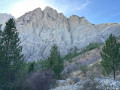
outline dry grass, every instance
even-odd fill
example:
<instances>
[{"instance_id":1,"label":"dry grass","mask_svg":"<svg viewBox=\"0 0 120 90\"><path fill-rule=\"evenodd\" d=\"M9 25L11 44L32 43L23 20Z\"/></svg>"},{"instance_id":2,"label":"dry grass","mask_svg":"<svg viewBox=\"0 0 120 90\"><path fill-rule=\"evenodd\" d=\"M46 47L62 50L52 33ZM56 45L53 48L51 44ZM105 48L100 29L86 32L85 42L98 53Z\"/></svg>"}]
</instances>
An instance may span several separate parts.
<instances>
[{"instance_id":1,"label":"dry grass","mask_svg":"<svg viewBox=\"0 0 120 90\"><path fill-rule=\"evenodd\" d=\"M62 73L65 75L63 76L68 76L69 74L73 72L78 71L81 69L81 66L88 65L95 63L95 62L100 60L101 59L100 52L101 50L97 48L96 49L89 51L81 55L77 56L71 60L73 61L71 62L67 61L63 62L65 63L64 66L65 67Z\"/></svg>"}]
</instances>

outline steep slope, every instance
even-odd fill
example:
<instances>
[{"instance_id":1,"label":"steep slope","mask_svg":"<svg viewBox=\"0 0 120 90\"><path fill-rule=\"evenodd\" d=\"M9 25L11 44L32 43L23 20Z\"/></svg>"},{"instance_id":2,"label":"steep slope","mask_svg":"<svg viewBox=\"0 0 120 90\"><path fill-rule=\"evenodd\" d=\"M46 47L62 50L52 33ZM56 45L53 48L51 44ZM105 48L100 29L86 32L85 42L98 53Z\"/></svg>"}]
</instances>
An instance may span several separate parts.
<instances>
[{"instance_id":1,"label":"steep slope","mask_svg":"<svg viewBox=\"0 0 120 90\"><path fill-rule=\"evenodd\" d=\"M74 15L70 17L69 20L70 30L72 42L73 42L72 45L75 46L80 49L81 48L85 47L87 45L92 42L101 42L101 40L99 40L98 36L98 32L95 25L92 24L88 22L85 18L86 17L81 17L81 18L77 16Z\"/></svg>"},{"instance_id":2,"label":"steep slope","mask_svg":"<svg viewBox=\"0 0 120 90\"><path fill-rule=\"evenodd\" d=\"M96 27L99 32L99 35L100 33L102 37L99 38L104 38L105 41L108 37L110 33L111 35L111 33L115 35L115 36L119 36L120 34L120 23L107 23L103 24L100 24L96 25Z\"/></svg>"},{"instance_id":3,"label":"steep slope","mask_svg":"<svg viewBox=\"0 0 120 90\"><path fill-rule=\"evenodd\" d=\"M50 7L46 7L43 11L39 8L38 8L33 11L27 13L21 17L17 19L17 27L20 33L22 40L23 49L23 53L25 54L27 60L28 58L31 60L36 60L40 59L45 58L49 55L49 52L53 44L57 44L61 53L61 55L63 55L67 54L70 50L70 49L75 47L75 46L79 49L80 49L92 42L101 42L98 37L98 33L95 26L87 21L84 17L81 17L81 18L75 15L73 15L69 18L66 18L62 13L58 13L57 11Z\"/></svg>"},{"instance_id":4,"label":"steep slope","mask_svg":"<svg viewBox=\"0 0 120 90\"><path fill-rule=\"evenodd\" d=\"M16 25L17 29L20 34L21 42L22 47L23 45L23 52L26 61L34 61L40 59L47 58L47 57L49 54L51 47L55 44L58 46L61 53L61 55L63 55L67 54L70 50L72 48L76 47L79 49L80 49L86 46L90 43L92 42L99 43L104 42L110 33L112 33L117 36L119 36L120 34L120 24L108 24L104 24L96 25L92 24L85 19L85 17L79 17L75 15L73 15L69 18L65 17L62 13L58 13L57 11L50 7L46 7L43 11L39 8L35 9L35 10L28 12L16 20ZM2 17L0 15L0 21ZM0 23L4 23L5 22L0 22ZM7 17L6 15L5 17Z\"/></svg>"},{"instance_id":5,"label":"steep slope","mask_svg":"<svg viewBox=\"0 0 120 90\"><path fill-rule=\"evenodd\" d=\"M17 19L17 27L20 33L23 47L23 52L27 57L26 56L27 60L29 58L33 60L37 60L39 59L46 58L49 54L50 49L53 44L57 44L58 45L62 55L65 55L71 47L71 41L69 31L68 21L66 17L63 14L59 13L55 10L49 7L47 7L43 10L45 11L41 11L40 7L31 12L29 12L23 16Z\"/></svg>"}]
</instances>

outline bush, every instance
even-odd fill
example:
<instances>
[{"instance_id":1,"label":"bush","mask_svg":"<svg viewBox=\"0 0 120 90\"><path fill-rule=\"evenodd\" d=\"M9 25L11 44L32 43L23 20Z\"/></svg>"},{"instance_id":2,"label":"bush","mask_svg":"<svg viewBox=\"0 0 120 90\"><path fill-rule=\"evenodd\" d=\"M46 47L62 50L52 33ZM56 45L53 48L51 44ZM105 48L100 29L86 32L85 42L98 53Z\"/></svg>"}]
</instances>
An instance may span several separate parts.
<instances>
[{"instance_id":1,"label":"bush","mask_svg":"<svg viewBox=\"0 0 120 90\"><path fill-rule=\"evenodd\" d=\"M55 87L54 83L55 85L55 82L53 78L54 78L54 74L53 71L47 70L42 70L38 72L32 72L28 74L30 75L28 75L24 78L20 78L11 85L10 89L7 85L7 88L6 86L4 90L49 90L52 86L53 88L53 84Z\"/></svg>"},{"instance_id":2,"label":"bush","mask_svg":"<svg viewBox=\"0 0 120 90\"><path fill-rule=\"evenodd\" d=\"M91 50L99 47L101 44L95 43L90 43L86 48L87 50Z\"/></svg>"},{"instance_id":3,"label":"bush","mask_svg":"<svg viewBox=\"0 0 120 90\"><path fill-rule=\"evenodd\" d=\"M79 55L79 53L75 52L71 52L73 53L69 53L66 55L65 56L63 59L65 60L69 60L68 61L72 59L74 57Z\"/></svg>"},{"instance_id":4,"label":"bush","mask_svg":"<svg viewBox=\"0 0 120 90\"><path fill-rule=\"evenodd\" d=\"M11 86L10 83L5 83L4 85L0 85L0 90L11 90Z\"/></svg>"},{"instance_id":5,"label":"bush","mask_svg":"<svg viewBox=\"0 0 120 90\"><path fill-rule=\"evenodd\" d=\"M53 71L47 70L44 70L31 74L28 80L29 80L31 88L33 88L30 90L47 90L52 86L53 82L54 75Z\"/></svg>"},{"instance_id":6,"label":"bush","mask_svg":"<svg viewBox=\"0 0 120 90\"><path fill-rule=\"evenodd\" d=\"M103 44L99 43L90 43L87 47L83 48L80 53L82 53L92 50L96 48L98 48Z\"/></svg>"},{"instance_id":7,"label":"bush","mask_svg":"<svg viewBox=\"0 0 120 90\"><path fill-rule=\"evenodd\" d=\"M19 71L19 76L18 76L16 81L11 85L12 87L12 89L10 90L31 90L30 87L30 85L28 81L27 82L27 78L30 73L28 72L29 70L30 63L26 63L24 62L23 66L20 72Z\"/></svg>"},{"instance_id":8,"label":"bush","mask_svg":"<svg viewBox=\"0 0 120 90\"><path fill-rule=\"evenodd\" d=\"M12 88L11 90L31 90L29 82L25 79L21 78L23 79L20 79L17 81L13 83Z\"/></svg>"}]
</instances>

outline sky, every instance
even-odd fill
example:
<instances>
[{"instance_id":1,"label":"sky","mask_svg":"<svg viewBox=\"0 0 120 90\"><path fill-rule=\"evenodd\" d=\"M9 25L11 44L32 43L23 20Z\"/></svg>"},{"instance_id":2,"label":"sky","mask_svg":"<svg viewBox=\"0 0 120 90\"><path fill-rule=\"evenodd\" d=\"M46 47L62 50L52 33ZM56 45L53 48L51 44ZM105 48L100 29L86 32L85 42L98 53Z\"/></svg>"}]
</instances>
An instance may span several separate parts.
<instances>
[{"instance_id":1,"label":"sky","mask_svg":"<svg viewBox=\"0 0 120 90\"><path fill-rule=\"evenodd\" d=\"M69 18L72 15L76 15L81 17L83 16L90 22L94 24L107 23L120 23L120 0L1 0L0 3L0 13L7 13L12 15L16 17L17 18L21 16L27 12L30 11L35 10L33 9L40 7L43 11L46 6L49 6L55 9L60 13L62 13L67 17Z\"/></svg>"}]
</instances>

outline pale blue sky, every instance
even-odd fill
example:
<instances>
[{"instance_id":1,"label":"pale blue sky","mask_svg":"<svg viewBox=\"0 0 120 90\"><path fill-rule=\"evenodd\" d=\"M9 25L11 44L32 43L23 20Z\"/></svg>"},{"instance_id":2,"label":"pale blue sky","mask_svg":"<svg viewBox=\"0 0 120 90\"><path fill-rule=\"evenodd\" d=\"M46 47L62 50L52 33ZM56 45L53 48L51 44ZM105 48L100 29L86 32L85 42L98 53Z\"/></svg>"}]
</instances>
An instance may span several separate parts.
<instances>
[{"instance_id":1,"label":"pale blue sky","mask_svg":"<svg viewBox=\"0 0 120 90\"><path fill-rule=\"evenodd\" d=\"M30 11L36 8L41 7L43 10L46 6L50 6L58 10L58 12L60 12L64 13L64 15L68 17L74 14L75 15L82 16L86 17L87 20L94 24L105 23L120 23L120 0L2 0L0 3L0 13L9 13L16 17L16 18L22 15L26 12Z\"/></svg>"}]
</instances>

